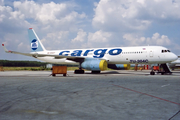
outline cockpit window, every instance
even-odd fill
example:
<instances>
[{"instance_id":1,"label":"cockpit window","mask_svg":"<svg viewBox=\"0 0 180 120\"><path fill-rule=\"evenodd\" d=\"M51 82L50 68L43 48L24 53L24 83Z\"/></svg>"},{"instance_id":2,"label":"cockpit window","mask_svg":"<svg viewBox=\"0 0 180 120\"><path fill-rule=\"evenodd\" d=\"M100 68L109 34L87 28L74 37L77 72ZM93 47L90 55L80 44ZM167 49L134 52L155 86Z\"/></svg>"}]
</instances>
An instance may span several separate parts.
<instances>
[{"instance_id":1,"label":"cockpit window","mask_svg":"<svg viewBox=\"0 0 180 120\"><path fill-rule=\"evenodd\" d=\"M162 53L169 52L171 51L169 50L162 50Z\"/></svg>"}]
</instances>

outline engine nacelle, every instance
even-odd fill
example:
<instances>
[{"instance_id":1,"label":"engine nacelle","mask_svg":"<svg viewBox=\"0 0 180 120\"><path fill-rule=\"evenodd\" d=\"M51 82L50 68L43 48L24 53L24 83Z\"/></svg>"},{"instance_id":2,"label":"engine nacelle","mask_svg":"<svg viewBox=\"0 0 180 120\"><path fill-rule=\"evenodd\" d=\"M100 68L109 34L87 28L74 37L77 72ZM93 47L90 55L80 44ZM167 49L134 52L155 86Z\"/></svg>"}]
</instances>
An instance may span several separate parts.
<instances>
[{"instance_id":1,"label":"engine nacelle","mask_svg":"<svg viewBox=\"0 0 180 120\"><path fill-rule=\"evenodd\" d=\"M107 61L106 60L92 59L85 59L85 61L81 63L81 67L84 69L90 70L93 71L102 71L107 69Z\"/></svg>"},{"instance_id":2,"label":"engine nacelle","mask_svg":"<svg viewBox=\"0 0 180 120\"><path fill-rule=\"evenodd\" d=\"M117 70L129 70L130 68L130 64L108 64L108 68L109 68Z\"/></svg>"}]
</instances>

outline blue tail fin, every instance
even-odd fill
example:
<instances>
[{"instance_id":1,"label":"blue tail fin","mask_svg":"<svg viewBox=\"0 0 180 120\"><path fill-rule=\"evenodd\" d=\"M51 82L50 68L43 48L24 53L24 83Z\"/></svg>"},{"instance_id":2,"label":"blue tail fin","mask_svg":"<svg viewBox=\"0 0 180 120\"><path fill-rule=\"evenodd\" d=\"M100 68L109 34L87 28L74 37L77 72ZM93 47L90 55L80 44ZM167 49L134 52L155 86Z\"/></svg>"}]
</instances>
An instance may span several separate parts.
<instances>
[{"instance_id":1,"label":"blue tail fin","mask_svg":"<svg viewBox=\"0 0 180 120\"><path fill-rule=\"evenodd\" d=\"M41 42L35 32L32 28L29 28L28 32L29 38L29 40L31 44L31 49L33 52L42 51L46 51L46 50Z\"/></svg>"}]
</instances>

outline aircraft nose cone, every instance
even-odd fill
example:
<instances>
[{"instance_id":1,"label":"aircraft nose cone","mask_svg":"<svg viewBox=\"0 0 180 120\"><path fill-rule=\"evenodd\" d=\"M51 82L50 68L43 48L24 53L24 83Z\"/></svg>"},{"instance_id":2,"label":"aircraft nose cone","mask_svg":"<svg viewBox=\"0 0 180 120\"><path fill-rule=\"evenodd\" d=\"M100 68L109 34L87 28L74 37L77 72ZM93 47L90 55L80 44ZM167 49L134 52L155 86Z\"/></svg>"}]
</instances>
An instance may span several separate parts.
<instances>
[{"instance_id":1,"label":"aircraft nose cone","mask_svg":"<svg viewBox=\"0 0 180 120\"><path fill-rule=\"evenodd\" d=\"M174 61L178 59L178 56L173 53L172 53L171 57L172 61Z\"/></svg>"}]
</instances>

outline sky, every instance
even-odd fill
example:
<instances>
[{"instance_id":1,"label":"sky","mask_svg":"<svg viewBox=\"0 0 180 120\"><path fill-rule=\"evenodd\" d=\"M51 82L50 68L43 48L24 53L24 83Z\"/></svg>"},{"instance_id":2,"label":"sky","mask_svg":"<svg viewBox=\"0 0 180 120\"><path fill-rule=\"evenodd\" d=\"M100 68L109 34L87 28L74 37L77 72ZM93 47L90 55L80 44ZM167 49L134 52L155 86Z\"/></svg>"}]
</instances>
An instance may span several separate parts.
<instances>
[{"instance_id":1,"label":"sky","mask_svg":"<svg viewBox=\"0 0 180 120\"><path fill-rule=\"evenodd\" d=\"M102 48L107 47L145 46L148 45L162 46L166 47L176 54L180 56L180 0L30 0L21 0L17 1L11 0L0 0L0 42L4 44L10 50L22 52L26 53L31 51L28 35L28 29L33 28L47 50L66 49L95 48L100 47ZM6 54L1 46L0 49L0 60L37 60L30 57L14 54Z\"/></svg>"}]
</instances>

